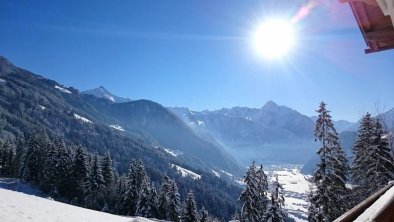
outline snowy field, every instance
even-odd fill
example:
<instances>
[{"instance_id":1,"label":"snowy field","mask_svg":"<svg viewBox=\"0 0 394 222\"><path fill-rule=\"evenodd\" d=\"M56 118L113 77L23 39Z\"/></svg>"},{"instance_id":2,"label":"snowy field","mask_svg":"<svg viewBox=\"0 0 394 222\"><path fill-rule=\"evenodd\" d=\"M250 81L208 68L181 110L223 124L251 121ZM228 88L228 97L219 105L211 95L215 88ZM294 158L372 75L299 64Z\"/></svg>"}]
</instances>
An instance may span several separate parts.
<instances>
[{"instance_id":1,"label":"snowy field","mask_svg":"<svg viewBox=\"0 0 394 222\"><path fill-rule=\"evenodd\" d=\"M278 177L279 183L283 186L284 190L285 204L285 208L288 212L289 216L296 221L307 221L308 208L308 204L307 199L310 188L310 184L306 179L310 176L306 176L300 173L301 166L295 165L272 165L270 166L264 166L267 174L269 178L274 179L276 174Z\"/></svg>"},{"instance_id":2,"label":"snowy field","mask_svg":"<svg viewBox=\"0 0 394 222\"><path fill-rule=\"evenodd\" d=\"M39 197L40 193L26 184L20 183L14 179L0 178L0 221L3 222L78 222L147 222L161 221L159 220L142 218L140 217L124 217L91 210L70 205L58 202L47 198Z\"/></svg>"}]
</instances>

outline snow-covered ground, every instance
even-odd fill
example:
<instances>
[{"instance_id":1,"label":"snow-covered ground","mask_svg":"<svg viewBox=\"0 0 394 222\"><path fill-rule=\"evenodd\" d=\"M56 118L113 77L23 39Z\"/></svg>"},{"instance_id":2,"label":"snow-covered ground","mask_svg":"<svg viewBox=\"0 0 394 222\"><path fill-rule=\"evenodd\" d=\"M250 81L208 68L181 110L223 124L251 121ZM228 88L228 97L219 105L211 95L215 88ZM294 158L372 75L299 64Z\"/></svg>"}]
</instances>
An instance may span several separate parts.
<instances>
[{"instance_id":1,"label":"snow-covered ground","mask_svg":"<svg viewBox=\"0 0 394 222\"><path fill-rule=\"evenodd\" d=\"M148 222L161 221L154 219L149 219L138 217L124 217L101 212L78 207L30 194L38 194L38 191L26 184L21 183L14 179L0 178L0 221L3 222L110 222Z\"/></svg>"},{"instance_id":2,"label":"snow-covered ground","mask_svg":"<svg viewBox=\"0 0 394 222\"><path fill-rule=\"evenodd\" d=\"M110 127L117 130L121 131L125 131L122 126L118 125L109 125L109 127Z\"/></svg>"},{"instance_id":3,"label":"snow-covered ground","mask_svg":"<svg viewBox=\"0 0 394 222\"><path fill-rule=\"evenodd\" d=\"M171 167L175 167L176 171L182 175L182 177L190 176L191 177L194 179L201 179L201 175L198 174L187 169L186 169L174 164L171 164Z\"/></svg>"},{"instance_id":4,"label":"snow-covered ground","mask_svg":"<svg viewBox=\"0 0 394 222\"><path fill-rule=\"evenodd\" d=\"M56 85L55 88L64 93L71 94L71 91L67 90L66 88L62 87Z\"/></svg>"},{"instance_id":5,"label":"snow-covered ground","mask_svg":"<svg viewBox=\"0 0 394 222\"><path fill-rule=\"evenodd\" d=\"M277 174L279 182L283 186L284 190L285 204L285 208L288 212L289 216L296 221L307 221L308 209L308 204L307 200L310 187L310 183L306 180L310 177L304 175L300 172L301 166L295 165L285 165L281 166L278 165L274 166L269 166L265 167L265 169L269 178L274 179Z\"/></svg>"},{"instance_id":6,"label":"snow-covered ground","mask_svg":"<svg viewBox=\"0 0 394 222\"><path fill-rule=\"evenodd\" d=\"M84 117L74 113L74 117L77 119L82 121L83 122L88 123L92 123L92 121Z\"/></svg>"}]
</instances>

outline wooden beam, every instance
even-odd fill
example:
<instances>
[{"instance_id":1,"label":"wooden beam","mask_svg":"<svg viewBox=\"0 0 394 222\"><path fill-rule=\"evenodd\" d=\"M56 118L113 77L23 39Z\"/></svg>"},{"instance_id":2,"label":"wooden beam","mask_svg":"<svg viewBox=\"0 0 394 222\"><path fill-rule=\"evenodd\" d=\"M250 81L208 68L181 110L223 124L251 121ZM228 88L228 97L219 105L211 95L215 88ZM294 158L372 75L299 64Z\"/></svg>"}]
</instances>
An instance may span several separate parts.
<instances>
[{"instance_id":1,"label":"wooden beam","mask_svg":"<svg viewBox=\"0 0 394 222\"><path fill-rule=\"evenodd\" d=\"M372 41L383 42L387 41L394 40L394 28L387 28L385 29L381 29L373 31L369 31L365 33L365 35L366 39Z\"/></svg>"},{"instance_id":2,"label":"wooden beam","mask_svg":"<svg viewBox=\"0 0 394 222\"><path fill-rule=\"evenodd\" d=\"M378 6L378 4L376 0L339 0L340 3L356 2L361 2L371 5Z\"/></svg>"}]
</instances>

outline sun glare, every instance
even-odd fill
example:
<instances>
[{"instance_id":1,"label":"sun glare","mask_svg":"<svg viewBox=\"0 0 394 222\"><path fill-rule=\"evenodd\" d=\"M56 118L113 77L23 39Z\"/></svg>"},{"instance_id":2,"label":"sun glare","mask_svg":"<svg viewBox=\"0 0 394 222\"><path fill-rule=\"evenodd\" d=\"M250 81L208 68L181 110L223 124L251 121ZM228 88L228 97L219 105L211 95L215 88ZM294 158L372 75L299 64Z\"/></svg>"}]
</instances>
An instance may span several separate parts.
<instances>
[{"instance_id":1,"label":"sun glare","mask_svg":"<svg viewBox=\"0 0 394 222\"><path fill-rule=\"evenodd\" d=\"M293 24L287 21L278 19L270 19L260 24L257 28L253 35L253 46L258 54L266 58L280 58L287 55L287 54L294 45L295 38L295 34L293 28Z\"/></svg>"}]
</instances>

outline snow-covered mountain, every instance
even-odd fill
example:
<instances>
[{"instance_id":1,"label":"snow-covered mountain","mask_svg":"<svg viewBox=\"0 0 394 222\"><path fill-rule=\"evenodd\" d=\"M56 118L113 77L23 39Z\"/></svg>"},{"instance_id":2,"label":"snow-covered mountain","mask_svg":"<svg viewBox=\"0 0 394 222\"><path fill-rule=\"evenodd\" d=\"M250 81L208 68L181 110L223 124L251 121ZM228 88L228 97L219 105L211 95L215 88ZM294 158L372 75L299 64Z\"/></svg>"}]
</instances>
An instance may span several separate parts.
<instances>
[{"instance_id":1,"label":"snow-covered mountain","mask_svg":"<svg viewBox=\"0 0 394 222\"><path fill-rule=\"evenodd\" d=\"M128 102L132 101L130 99L117 96L108 91L107 89L102 86L99 86L98 88L87 90L82 92L82 94L86 94L93 95L99 98L103 98L115 103L119 103Z\"/></svg>"},{"instance_id":2,"label":"snow-covered mountain","mask_svg":"<svg viewBox=\"0 0 394 222\"><path fill-rule=\"evenodd\" d=\"M339 120L335 121L334 119L333 123L338 133L340 133L344 131L352 131L352 130L356 124L356 123L350 121L344 120ZM318 117L316 116L312 116L310 117L314 122L316 121Z\"/></svg>"},{"instance_id":3,"label":"snow-covered mountain","mask_svg":"<svg viewBox=\"0 0 394 222\"><path fill-rule=\"evenodd\" d=\"M217 141L226 147L229 152L242 164L247 165L253 160L264 162L281 162L302 163L307 160L314 150L314 143L313 136L314 122L308 117L288 107L279 105L272 101L268 101L262 108L258 109L254 108L240 107L210 111L206 110L200 112L192 111L187 108L168 108L185 121L197 131L201 133L210 135Z\"/></svg>"}]
</instances>

